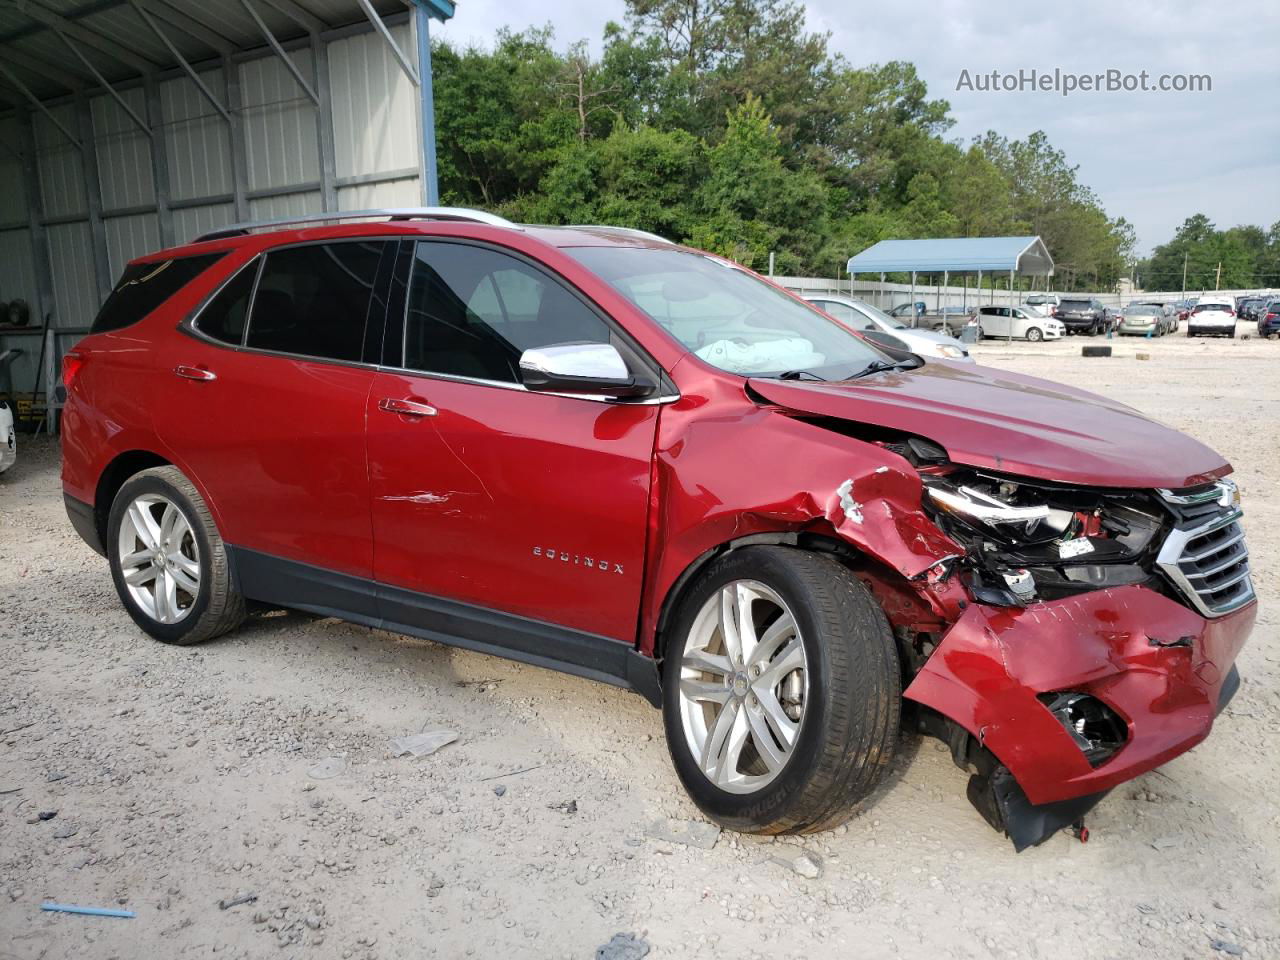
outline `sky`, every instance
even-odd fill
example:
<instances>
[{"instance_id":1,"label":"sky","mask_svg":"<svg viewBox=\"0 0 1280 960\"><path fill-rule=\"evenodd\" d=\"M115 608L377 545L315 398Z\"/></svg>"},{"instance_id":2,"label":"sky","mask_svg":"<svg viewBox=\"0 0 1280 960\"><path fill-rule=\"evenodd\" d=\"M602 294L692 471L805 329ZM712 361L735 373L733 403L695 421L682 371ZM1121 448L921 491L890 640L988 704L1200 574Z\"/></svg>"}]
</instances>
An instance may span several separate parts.
<instances>
[{"instance_id":1,"label":"sky","mask_svg":"<svg viewBox=\"0 0 1280 960\"><path fill-rule=\"evenodd\" d=\"M1136 226L1140 255L1166 240L1189 215L1202 212L1221 229L1242 223L1268 227L1280 220L1280 4L1272 0L1217 0L1207 3L1136 0L1081 0L1067 4L1033 4L996 0L896 0L891 4L849 0L810 0L804 5L809 30L831 33L830 48L858 67L898 59L912 62L928 84L930 97L949 100L956 123L947 137L967 141L989 129L1018 140L1041 128L1079 169L1080 180L1097 193L1110 217L1124 216ZM624 0L460 0L455 20L437 27L435 34L457 45L490 46L497 27L553 26L558 48L586 38L598 54L604 24L624 20ZM1082 74L1148 71L1153 84L1162 74L1209 74L1213 89L1203 92L1076 92L1071 95L1036 91L996 92L957 88L965 70L976 88L978 74L1056 69Z\"/></svg>"}]
</instances>

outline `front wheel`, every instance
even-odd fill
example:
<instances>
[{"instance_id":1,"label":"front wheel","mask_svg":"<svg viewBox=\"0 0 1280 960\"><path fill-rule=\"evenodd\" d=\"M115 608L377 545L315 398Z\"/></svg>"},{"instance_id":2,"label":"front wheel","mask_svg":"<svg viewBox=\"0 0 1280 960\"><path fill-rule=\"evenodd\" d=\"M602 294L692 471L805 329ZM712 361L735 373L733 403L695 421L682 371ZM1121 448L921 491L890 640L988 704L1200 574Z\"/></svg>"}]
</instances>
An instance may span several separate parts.
<instances>
[{"instance_id":1,"label":"front wheel","mask_svg":"<svg viewBox=\"0 0 1280 960\"><path fill-rule=\"evenodd\" d=\"M664 723L672 760L688 794L707 815L729 829L766 834L813 832L842 823L886 774L896 746L901 696L897 650L884 614L865 587L834 558L786 547L754 546L730 552L714 562L683 601L675 619L664 663Z\"/></svg>"},{"instance_id":2,"label":"front wheel","mask_svg":"<svg viewBox=\"0 0 1280 960\"><path fill-rule=\"evenodd\" d=\"M136 623L151 636L166 643L188 645L215 637L236 627L245 617L244 599L233 587L226 549L206 504L192 483L176 467L167 466L144 470L126 481L117 494L110 510L107 541L111 573L122 603Z\"/></svg>"},{"instance_id":3,"label":"front wheel","mask_svg":"<svg viewBox=\"0 0 1280 960\"><path fill-rule=\"evenodd\" d=\"M1039 342L1043 340L1043 332L1037 327L1030 327L1026 333L1026 339L1031 342Z\"/></svg>"}]
</instances>

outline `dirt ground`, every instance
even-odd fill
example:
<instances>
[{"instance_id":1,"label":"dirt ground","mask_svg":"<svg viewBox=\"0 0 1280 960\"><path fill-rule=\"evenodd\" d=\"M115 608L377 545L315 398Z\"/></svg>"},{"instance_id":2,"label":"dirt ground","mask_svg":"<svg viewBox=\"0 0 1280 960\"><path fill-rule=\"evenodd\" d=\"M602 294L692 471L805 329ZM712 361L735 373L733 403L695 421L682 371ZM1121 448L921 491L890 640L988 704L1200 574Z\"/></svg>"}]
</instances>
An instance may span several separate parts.
<instances>
[{"instance_id":1,"label":"dirt ground","mask_svg":"<svg viewBox=\"0 0 1280 960\"><path fill-rule=\"evenodd\" d=\"M0 960L75 957L589 958L617 932L631 932L651 947L650 957L1206 958L1280 958L1280 636L1275 613L1280 579L1280 342L1174 338L1117 341L1111 359L1081 359L1079 338L1043 345L986 343L975 349L982 362L1069 382L1118 398L1217 447L1236 465L1262 607L1258 626L1239 663L1244 685L1206 744L1116 791L1091 815L1088 845L1062 834L1021 855L985 825L964 797L965 777L934 742L904 736L894 775L875 805L833 833L771 841L721 833L711 850L648 836L653 822L700 820L669 765L659 714L636 696L568 676L338 622L291 613L260 615L234 634L194 649L167 647L144 638L119 606L104 562L79 541L62 512L56 445L24 437L18 464L0 485ZM429 758L392 758L387 739L436 725L457 731L459 739ZM43 900L130 909L133 920L40 912ZM308 771L329 758L338 775L316 780ZM220 910L219 900L249 894L257 900Z\"/></svg>"}]
</instances>

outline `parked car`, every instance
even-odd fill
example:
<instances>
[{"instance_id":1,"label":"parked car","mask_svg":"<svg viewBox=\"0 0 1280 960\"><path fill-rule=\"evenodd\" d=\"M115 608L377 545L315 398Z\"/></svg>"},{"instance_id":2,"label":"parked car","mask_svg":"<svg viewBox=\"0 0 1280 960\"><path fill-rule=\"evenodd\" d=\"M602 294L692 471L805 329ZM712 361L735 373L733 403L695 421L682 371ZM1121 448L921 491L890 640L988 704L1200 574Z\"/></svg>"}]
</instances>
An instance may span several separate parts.
<instances>
[{"instance_id":1,"label":"parked car","mask_svg":"<svg viewBox=\"0 0 1280 960\"><path fill-rule=\"evenodd\" d=\"M869 339L888 347L907 351L926 357L936 357L963 362L974 362L963 344L951 337L933 331L910 328L864 301L840 296L828 295L806 299L829 315L864 334Z\"/></svg>"},{"instance_id":2,"label":"parked car","mask_svg":"<svg viewBox=\"0 0 1280 960\"><path fill-rule=\"evenodd\" d=\"M928 313L925 301L918 301L912 306L910 302L897 305L885 314L894 320L908 320L912 329L925 329L951 336L957 333L965 318L963 314L950 316Z\"/></svg>"},{"instance_id":3,"label":"parked car","mask_svg":"<svg viewBox=\"0 0 1280 960\"><path fill-rule=\"evenodd\" d=\"M1065 328L1059 320L1034 315L1021 308L982 306L969 320L978 326L977 337L981 339L986 337L1023 339L1035 342L1062 338L1065 334Z\"/></svg>"},{"instance_id":4,"label":"parked car","mask_svg":"<svg viewBox=\"0 0 1280 960\"><path fill-rule=\"evenodd\" d=\"M1054 317L1064 324L1067 334L1082 334L1095 335L1107 332L1111 325L1111 320L1107 309L1097 298L1063 298L1059 304Z\"/></svg>"},{"instance_id":5,"label":"parked car","mask_svg":"<svg viewBox=\"0 0 1280 960\"><path fill-rule=\"evenodd\" d=\"M1191 310L1187 326L1187 337L1193 337L1203 335L1222 335L1234 338L1236 322L1233 301L1227 297L1206 297L1201 298Z\"/></svg>"},{"instance_id":6,"label":"parked car","mask_svg":"<svg viewBox=\"0 0 1280 960\"><path fill-rule=\"evenodd\" d=\"M1280 333L1280 299L1273 299L1263 308L1257 311L1258 318L1257 323L1258 335L1268 337Z\"/></svg>"},{"instance_id":7,"label":"parked car","mask_svg":"<svg viewBox=\"0 0 1280 960\"><path fill-rule=\"evenodd\" d=\"M0 399L0 474L6 471L16 463L17 447L14 417L13 412L6 401Z\"/></svg>"},{"instance_id":8,"label":"parked car","mask_svg":"<svg viewBox=\"0 0 1280 960\"><path fill-rule=\"evenodd\" d=\"M1148 304L1140 304L1127 307L1120 319L1117 333L1124 335L1163 336L1166 331L1166 323L1164 311L1161 307Z\"/></svg>"},{"instance_id":9,"label":"parked car","mask_svg":"<svg viewBox=\"0 0 1280 960\"><path fill-rule=\"evenodd\" d=\"M702 811L730 829L771 833L818 831L844 821L891 768L905 702L913 728L939 735L970 776L967 793L984 818L1022 849L1081 819L1106 792L1200 744L1240 683L1233 663L1257 616L1237 493L1220 454L1104 396L1006 371L895 356L733 262L619 228L516 226L484 212L449 209L349 214L345 224L237 225L130 263L85 338L66 354L62 482L70 523L107 561L121 604L141 629L164 643L195 644L236 628L251 602L300 609L551 667L636 690L661 709L674 769Z\"/></svg>"},{"instance_id":10,"label":"parked car","mask_svg":"<svg viewBox=\"0 0 1280 960\"><path fill-rule=\"evenodd\" d=\"M1247 322L1257 322L1259 318L1259 313L1269 305L1269 297L1248 297L1241 300L1240 305L1236 308L1239 318Z\"/></svg>"},{"instance_id":11,"label":"parked car","mask_svg":"<svg viewBox=\"0 0 1280 960\"><path fill-rule=\"evenodd\" d=\"M1155 300L1133 301L1126 310L1125 315L1126 317L1128 309L1139 307L1153 307L1159 311L1161 321L1159 325L1160 329L1158 335L1175 332L1178 327L1177 316L1171 305L1163 301Z\"/></svg>"},{"instance_id":12,"label":"parked car","mask_svg":"<svg viewBox=\"0 0 1280 960\"><path fill-rule=\"evenodd\" d=\"M1060 297L1055 294L1033 294L1027 297L1025 306L1038 307L1043 308L1047 316L1052 316L1054 312L1060 303Z\"/></svg>"}]
</instances>

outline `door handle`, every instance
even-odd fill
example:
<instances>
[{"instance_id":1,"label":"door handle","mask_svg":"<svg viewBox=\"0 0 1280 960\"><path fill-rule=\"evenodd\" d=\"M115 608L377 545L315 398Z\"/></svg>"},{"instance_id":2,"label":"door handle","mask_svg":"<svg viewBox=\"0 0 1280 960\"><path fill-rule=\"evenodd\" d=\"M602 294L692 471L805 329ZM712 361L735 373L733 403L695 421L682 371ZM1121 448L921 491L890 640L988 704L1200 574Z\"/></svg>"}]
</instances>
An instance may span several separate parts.
<instances>
[{"instance_id":1,"label":"door handle","mask_svg":"<svg viewBox=\"0 0 1280 960\"><path fill-rule=\"evenodd\" d=\"M410 417L425 417L437 415L437 409L425 403L402 399L390 398L382 398L379 402L379 408L384 411Z\"/></svg>"},{"instance_id":2,"label":"door handle","mask_svg":"<svg viewBox=\"0 0 1280 960\"><path fill-rule=\"evenodd\" d=\"M199 381L212 381L217 379L217 375L211 371L193 366L179 364L174 371L178 376L188 379Z\"/></svg>"}]
</instances>

